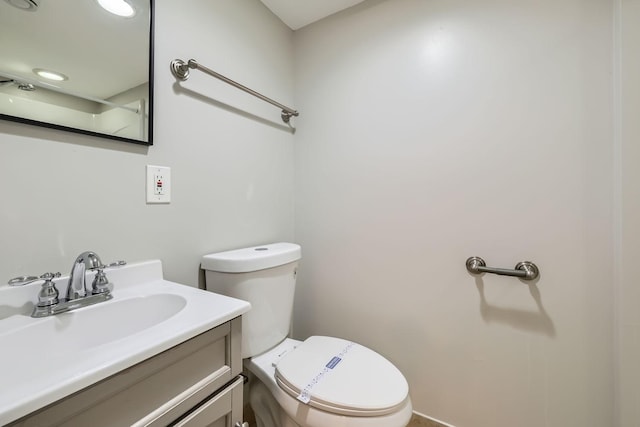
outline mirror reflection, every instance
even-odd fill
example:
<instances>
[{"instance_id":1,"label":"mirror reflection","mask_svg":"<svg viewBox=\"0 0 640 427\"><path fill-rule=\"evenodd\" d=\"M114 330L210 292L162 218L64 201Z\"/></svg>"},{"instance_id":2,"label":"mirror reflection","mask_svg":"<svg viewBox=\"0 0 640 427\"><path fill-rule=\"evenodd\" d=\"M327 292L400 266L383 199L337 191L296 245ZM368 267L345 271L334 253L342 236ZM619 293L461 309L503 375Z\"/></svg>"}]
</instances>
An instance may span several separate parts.
<instances>
[{"instance_id":1,"label":"mirror reflection","mask_svg":"<svg viewBox=\"0 0 640 427\"><path fill-rule=\"evenodd\" d=\"M151 26L152 0L0 0L0 118L9 120L67 130L125 141L146 144L152 144L152 107Z\"/></svg>"}]
</instances>

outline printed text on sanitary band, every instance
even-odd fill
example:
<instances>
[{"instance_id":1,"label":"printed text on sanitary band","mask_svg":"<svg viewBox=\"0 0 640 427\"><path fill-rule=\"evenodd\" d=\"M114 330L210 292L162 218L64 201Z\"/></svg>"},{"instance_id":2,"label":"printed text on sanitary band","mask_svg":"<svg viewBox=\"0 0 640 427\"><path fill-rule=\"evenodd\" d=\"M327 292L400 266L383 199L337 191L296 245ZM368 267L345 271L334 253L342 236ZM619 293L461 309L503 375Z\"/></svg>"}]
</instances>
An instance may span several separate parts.
<instances>
[{"instance_id":1,"label":"printed text on sanitary band","mask_svg":"<svg viewBox=\"0 0 640 427\"><path fill-rule=\"evenodd\" d=\"M332 358L324 367L307 385L301 392L297 397L297 399L305 404L309 403L311 399L311 390L329 373L342 361L344 357L355 344L356 343L350 342L340 353Z\"/></svg>"}]
</instances>

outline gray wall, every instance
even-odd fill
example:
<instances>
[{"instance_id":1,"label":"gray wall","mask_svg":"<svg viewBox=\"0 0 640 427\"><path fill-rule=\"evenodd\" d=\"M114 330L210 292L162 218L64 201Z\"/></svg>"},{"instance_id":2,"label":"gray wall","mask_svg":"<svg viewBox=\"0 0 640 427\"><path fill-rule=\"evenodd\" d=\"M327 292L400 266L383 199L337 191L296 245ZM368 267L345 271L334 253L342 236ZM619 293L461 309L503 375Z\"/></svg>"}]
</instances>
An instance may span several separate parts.
<instances>
[{"instance_id":1,"label":"gray wall","mask_svg":"<svg viewBox=\"0 0 640 427\"><path fill-rule=\"evenodd\" d=\"M615 337L616 351L615 368L617 384L615 399L617 406L617 413L616 427L636 427L640 425L640 349L640 311L638 307L640 300L640 288L638 284L638 259L640 255L640 169L638 165L640 161L640 121L638 117L640 110L640 31L640 0L619 0L615 2L617 7L617 29L616 33L618 50L615 58L617 67L615 75L618 79L615 94L616 106L620 107L616 114L616 167L616 227L617 273L618 285L615 289L616 304L615 308L616 332Z\"/></svg>"},{"instance_id":2,"label":"gray wall","mask_svg":"<svg viewBox=\"0 0 640 427\"><path fill-rule=\"evenodd\" d=\"M282 126L277 109L197 71L186 83L178 85L169 70L169 62L176 58L196 58L203 64L285 103L293 104L292 32L256 0L180 1L156 0L155 103L155 145L148 148L0 121L0 280L5 281L17 275L59 271L66 275L77 253L93 249L106 261L121 259L132 261L156 258L163 260L166 278L196 286L199 280L199 259L204 253L266 242L293 239L293 134ZM145 205L145 168L146 164L170 166L172 175L172 203L168 205Z\"/></svg>"},{"instance_id":3,"label":"gray wall","mask_svg":"<svg viewBox=\"0 0 640 427\"><path fill-rule=\"evenodd\" d=\"M607 0L477 1L372 0L295 33L296 101L303 114L296 135L296 238L304 250L295 309L295 336L318 334L341 336L364 343L391 359L408 377L415 410L460 427L562 427L611 426L613 418L613 253L612 218L613 159L612 94L612 4ZM532 260L542 269L539 282L528 285L517 279L487 275L477 278L465 272L465 259L481 255L491 267L513 268L518 261Z\"/></svg>"}]
</instances>

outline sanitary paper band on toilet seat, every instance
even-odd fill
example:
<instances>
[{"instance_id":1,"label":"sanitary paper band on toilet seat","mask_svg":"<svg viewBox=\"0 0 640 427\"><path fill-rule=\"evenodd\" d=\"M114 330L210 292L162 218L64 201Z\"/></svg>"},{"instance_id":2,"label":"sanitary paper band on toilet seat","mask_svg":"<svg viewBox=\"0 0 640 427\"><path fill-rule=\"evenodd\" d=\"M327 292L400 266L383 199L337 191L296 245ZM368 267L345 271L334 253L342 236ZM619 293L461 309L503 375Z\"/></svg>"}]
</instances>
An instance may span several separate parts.
<instances>
[{"instance_id":1,"label":"sanitary paper band on toilet seat","mask_svg":"<svg viewBox=\"0 0 640 427\"><path fill-rule=\"evenodd\" d=\"M349 351L356 344L353 342L349 342L349 344L339 353L330 360L324 367L305 387L300 393L297 397L297 401L298 400L305 404L309 403L311 399L311 390L329 373L342 361L345 356Z\"/></svg>"}]
</instances>

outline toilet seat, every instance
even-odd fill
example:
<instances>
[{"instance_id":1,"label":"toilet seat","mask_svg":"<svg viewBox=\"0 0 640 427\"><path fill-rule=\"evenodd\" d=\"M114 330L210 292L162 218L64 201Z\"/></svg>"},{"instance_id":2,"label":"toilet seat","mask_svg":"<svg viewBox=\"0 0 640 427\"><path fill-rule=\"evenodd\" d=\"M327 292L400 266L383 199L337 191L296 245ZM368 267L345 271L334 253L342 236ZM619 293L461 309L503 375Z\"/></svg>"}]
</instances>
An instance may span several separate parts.
<instances>
[{"instance_id":1,"label":"toilet seat","mask_svg":"<svg viewBox=\"0 0 640 427\"><path fill-rule=\"evenodd\" d=\"M361 345L335 337L312 336L300 344L293 350L284 355L277 363L275 369L275 378L278 386L290 396L304 403L323 411L336 414L361 417L386 415L394 412L407 403L408 395L408 385L403 375L393 364L376 352Z\"/></svg>"}]
</instances>

